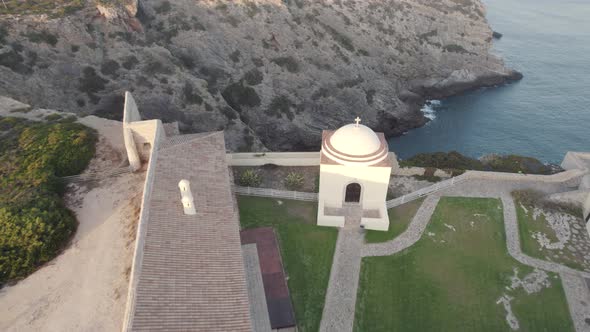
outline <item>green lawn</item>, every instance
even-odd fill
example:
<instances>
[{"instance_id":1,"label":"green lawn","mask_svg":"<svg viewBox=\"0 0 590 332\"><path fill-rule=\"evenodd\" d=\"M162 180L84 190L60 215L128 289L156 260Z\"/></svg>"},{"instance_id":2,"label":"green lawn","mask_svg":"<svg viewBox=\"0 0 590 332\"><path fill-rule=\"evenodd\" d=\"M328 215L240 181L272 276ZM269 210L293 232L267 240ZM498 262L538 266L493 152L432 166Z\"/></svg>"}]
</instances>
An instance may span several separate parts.
<instances>
[{"instance_id":1,"label":"green lawn","mask_svg":"<svg viewBox=\"0 0 590 332\"><path fill-rule=\"evenodd\" d=\"M506 313L502 305L495 302L505 293L513 298L511 305L520 325L519 331L574 331L561 283L556 274L549 273L551 286L529 296L521 288L507 291L514 268L518 268L521 279L532 270L511 258L507 252L505 238L501 201L497 199L443 197L440 202L422 238L413 246L393 256L363 258L355 318L355 331L511 331L505 319ZM444 224L454 227L454 231Z\"/></svg>"},{"instance_id":2,"label":"green lawn","mask_svg":"<svg viewBox=\"0 0 590 332\"><path fill-rule=\"evenodd\" d=\"M419 199L415 200L393 208L388 210L389 220L390 223L388 232L368 230L365 235L365 243L376 243L385 242L393 239L404 232L424 200L424 198Z\"/></svg>"},{"instance_id":3,"label":"green lawn","mask_svg":"<svg viewBox=\"0 0 590 332\"><path fill-rule=\"evenodd\" d=\"M538 216L536 220L533 217L533 206L527 204L524 209L521 203L515 200L519 230L519 234L522 251L528 255L542 259L546 259L560 251L563 253L559 258L551 257L552 260L578 270L586 270L583 253L569 251L567 244L563 250L551 250L542 247L532 235L534 232L540 232L546 235L551 242L557 242L558 240L554 231L549 224L544 215ZM584 226L583 222L580 217L580 225ZM583 231L585 231L585 227L582 227Z\"/></svg>"},{"instance_id":4,"label":"green lawn","mask_svg":"<svg viewBox=\"0 0 590 332\"><path fill-rule=\"evenodd\" d=\"M299 331L318 331L320 323L337 236L337 228L320 227L316 225L317 211L317 203L285 200L281 200L281 205L277 199L239 196L238 201L241 225L243 229L265 226L271 226L275 228L279 238L283 263L288 277L288 284L294 308Z\"/></svg>"}]
</instances>

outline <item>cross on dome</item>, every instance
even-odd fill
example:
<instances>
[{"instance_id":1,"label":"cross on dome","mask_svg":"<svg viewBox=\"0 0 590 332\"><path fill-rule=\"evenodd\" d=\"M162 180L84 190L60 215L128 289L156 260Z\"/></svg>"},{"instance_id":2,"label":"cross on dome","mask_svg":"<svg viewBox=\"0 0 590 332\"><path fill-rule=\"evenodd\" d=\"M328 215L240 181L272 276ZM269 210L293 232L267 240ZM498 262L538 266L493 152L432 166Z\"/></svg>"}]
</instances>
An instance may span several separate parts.
<instances>
[{"instance_id":1,"label":"cross on dome","mask_svg":"<svg viewBox=\"0 0 590 332\"><path fill-rule=\"evenodd\" d=\"M358 127L360 122L361 122L361 119L357 116L354 121L356 122L356 127Z\"/></svg>"}]
</instances>

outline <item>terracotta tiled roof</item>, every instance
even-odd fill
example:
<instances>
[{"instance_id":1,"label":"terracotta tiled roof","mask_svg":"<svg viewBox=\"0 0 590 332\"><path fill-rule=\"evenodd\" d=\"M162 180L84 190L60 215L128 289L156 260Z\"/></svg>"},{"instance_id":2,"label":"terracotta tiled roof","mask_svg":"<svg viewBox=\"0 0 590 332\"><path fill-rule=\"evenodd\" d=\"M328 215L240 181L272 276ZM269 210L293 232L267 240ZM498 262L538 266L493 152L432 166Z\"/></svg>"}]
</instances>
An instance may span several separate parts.
<instances>
[{"instance_id":1,"label":"terracotta tiled roof","mask_svg":"<svg viewBox=\"0 0 590 332\"><path fill-rule=\"evenodd\" d=\"M246 280L240 243L238 215L233 205L228 170L225 160L225 148L223 133L215 133L210 135L197 135L190 140L184 139L162 144L156 156L151 199L144 206L144 212L149 214L146 226L145 242L139 264L137 280L132 305L129 309L130 320L129 331L252 331ZM178 182L182 179L189 179L197 215L183 215Z\"/></svg>"}]
</instances>

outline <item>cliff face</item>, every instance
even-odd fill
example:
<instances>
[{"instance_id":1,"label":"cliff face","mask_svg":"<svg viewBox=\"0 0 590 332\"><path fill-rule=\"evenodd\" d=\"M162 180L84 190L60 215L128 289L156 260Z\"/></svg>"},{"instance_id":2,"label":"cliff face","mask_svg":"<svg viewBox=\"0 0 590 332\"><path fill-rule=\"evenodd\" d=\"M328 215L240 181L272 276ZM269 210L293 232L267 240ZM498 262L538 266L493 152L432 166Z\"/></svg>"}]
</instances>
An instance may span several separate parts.
<instances>
[{"instance_id":1,"label":"cliff face","mask_svg":"<svg viewBox=\"0 0 590 332\"><path fill-rule=\"evenodd\" d=\"M318 149L322 129L339 127L360 115L365 125L394 136L426 122L419 109L424 99L451 95L470 88L499 84L518 77L517 73L505 68L501 60L490 53L492 32L486 21L484 8L479 0L392 0L378 1L356 0L241 0L235 1L205 0L143 1L119 0L85 7L68 15L56 18L45 15L26 16L0 15L0 93L33 105L112 117L121 115L122 95L125 90L132 91L145 118L160 118L180 121L183 131L226 130L228 146L233 150L270 149Z\"/></svg>"}]
</instances>

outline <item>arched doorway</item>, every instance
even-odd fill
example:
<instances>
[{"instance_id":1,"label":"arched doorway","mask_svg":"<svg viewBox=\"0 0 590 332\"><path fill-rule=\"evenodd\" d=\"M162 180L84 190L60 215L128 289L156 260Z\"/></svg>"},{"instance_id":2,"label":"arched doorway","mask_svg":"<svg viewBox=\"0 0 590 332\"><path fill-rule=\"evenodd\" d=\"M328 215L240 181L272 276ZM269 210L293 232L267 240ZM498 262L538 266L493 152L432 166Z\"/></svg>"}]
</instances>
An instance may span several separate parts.
<instances>
[{"instance_id":1,"label":"arched doorway","mask_svg":"<svg viewBox=\"0 0 590 332\"><path fill-rule=\"evenodd\" d=\"M361 187L360 184L356 183L351 183L346 186L345 201L346 202L356 202L356 203L360 202L361 191Z\"/></svg>"}]
</instances>

